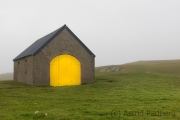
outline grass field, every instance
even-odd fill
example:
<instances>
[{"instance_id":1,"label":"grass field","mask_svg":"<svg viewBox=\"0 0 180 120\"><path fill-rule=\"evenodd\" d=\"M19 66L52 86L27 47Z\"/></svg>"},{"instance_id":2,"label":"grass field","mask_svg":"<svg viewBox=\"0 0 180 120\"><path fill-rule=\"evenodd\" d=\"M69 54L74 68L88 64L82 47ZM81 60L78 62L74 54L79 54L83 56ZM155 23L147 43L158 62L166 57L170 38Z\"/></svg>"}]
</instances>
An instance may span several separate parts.
<instances>
[{"instance_id":1,"label":"grass field","mask_svg":"<svg viewBox=\"0 0 180 120\"><path fill-rule=\"evenodd\" d=\"M78 86L74 86L54 87L41 87L31 86L12 81L0 81L0 120L32 120L34 119L51 120L117 120L180 120L180 78L179 76L180 66L178 59L177 61L141 61L123 65L119 65L125 68L123 71L113 72L97 72L103 67L98 67L96 70L96 82L93 84L86 84Z\"/></svg>"},{"instance_id":2,"label":"grass field","mask_svg":"<svg viewBox=\"0 0 180 120\"><path fill-rule=\"evenodd\" d=\"M122 65L114 65L115 66L119 66L124 68L125 69L121 72L134 73L147 73L147 72L149 73L165 75L169 75L178 76L180 77L180 60L155 60L153 61L139 61L126 64ZM111 66L107 66L99 67L96 68L96 73L99 73L99 70L103 68L109 68L114 66L112 65Z\"/></svg>"}]
</instances>

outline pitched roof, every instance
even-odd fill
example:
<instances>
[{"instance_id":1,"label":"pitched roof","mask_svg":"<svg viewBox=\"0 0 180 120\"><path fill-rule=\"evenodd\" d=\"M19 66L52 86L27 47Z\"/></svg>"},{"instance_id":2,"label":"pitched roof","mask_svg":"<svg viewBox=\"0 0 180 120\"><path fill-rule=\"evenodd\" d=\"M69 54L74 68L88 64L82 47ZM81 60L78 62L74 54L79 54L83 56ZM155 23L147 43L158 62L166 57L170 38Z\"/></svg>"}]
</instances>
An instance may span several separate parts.
<instances>
[{"instance_id":1,"label":"pitched roof","mask_svg":"<svg viewBox=\"0 0 180 120\"><path fill-rule=\"evenodd\" d=\"M87 51L95 57L95 56L85 45L70 29L65 25L56 30L52 32L37 40L26 49L15 58L13 59L14 61L28 56L35 55L38 53L51 41L61 32L66 28L69 33L84 47Z\"/></svg>"}]
</instances>

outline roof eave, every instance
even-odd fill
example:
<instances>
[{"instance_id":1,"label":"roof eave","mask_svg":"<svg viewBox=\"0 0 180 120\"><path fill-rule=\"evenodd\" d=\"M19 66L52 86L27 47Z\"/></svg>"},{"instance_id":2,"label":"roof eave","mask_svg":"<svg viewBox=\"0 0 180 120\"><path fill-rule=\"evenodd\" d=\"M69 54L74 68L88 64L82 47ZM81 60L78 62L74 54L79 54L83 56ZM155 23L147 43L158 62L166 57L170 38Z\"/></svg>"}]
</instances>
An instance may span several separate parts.
<instances>
[{"instance_id":1,"label":"roof eave","mask_svg":"<svg viewBox=\"0 0 180 120\"><path fill-rule=\"evenodd\" d=\"M33 56L33 53L32 55L28 55L23 57L18 58L14 58L13 61L14 61L26 58L26 57Z\"/></svg>"}]
</instances>

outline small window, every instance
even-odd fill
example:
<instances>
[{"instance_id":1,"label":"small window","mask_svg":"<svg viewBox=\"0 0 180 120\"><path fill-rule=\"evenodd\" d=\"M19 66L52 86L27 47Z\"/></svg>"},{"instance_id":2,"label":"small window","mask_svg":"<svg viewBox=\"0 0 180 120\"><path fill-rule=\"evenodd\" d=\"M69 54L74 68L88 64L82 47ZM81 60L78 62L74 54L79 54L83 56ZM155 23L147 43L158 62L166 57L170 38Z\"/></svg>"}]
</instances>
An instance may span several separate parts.
<instances>
[{"instance_id":1,"label":"small window","mask_svg":"<svg viewBox=\"0 0 180 120\"><path fill-rule=\"evenodd\" d=\"M25 61L24 68L24 73L27 74L27 59L23 60Z\"/></svg>"}]
</instances>

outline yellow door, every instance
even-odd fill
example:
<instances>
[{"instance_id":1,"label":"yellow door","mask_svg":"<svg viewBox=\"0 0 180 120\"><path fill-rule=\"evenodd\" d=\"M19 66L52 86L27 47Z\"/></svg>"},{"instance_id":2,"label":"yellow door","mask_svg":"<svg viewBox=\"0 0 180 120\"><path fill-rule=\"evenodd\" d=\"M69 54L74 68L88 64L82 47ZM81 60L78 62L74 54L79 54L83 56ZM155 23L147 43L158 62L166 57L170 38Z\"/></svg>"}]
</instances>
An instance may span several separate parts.
<instances>
[{"instance_id":1,"label":"yellow door","mask_svg":"<svg viewBox=\"0 0 180 120\"><path fill-rule=\"evenodd\" d=\"M54 58L50 63L50 86L57 86L74 85L80 85L81 83L81 69L80 62L74 57L70 55L64 54L65 55L60 55Z\"/></svg>"}]
</instances>

